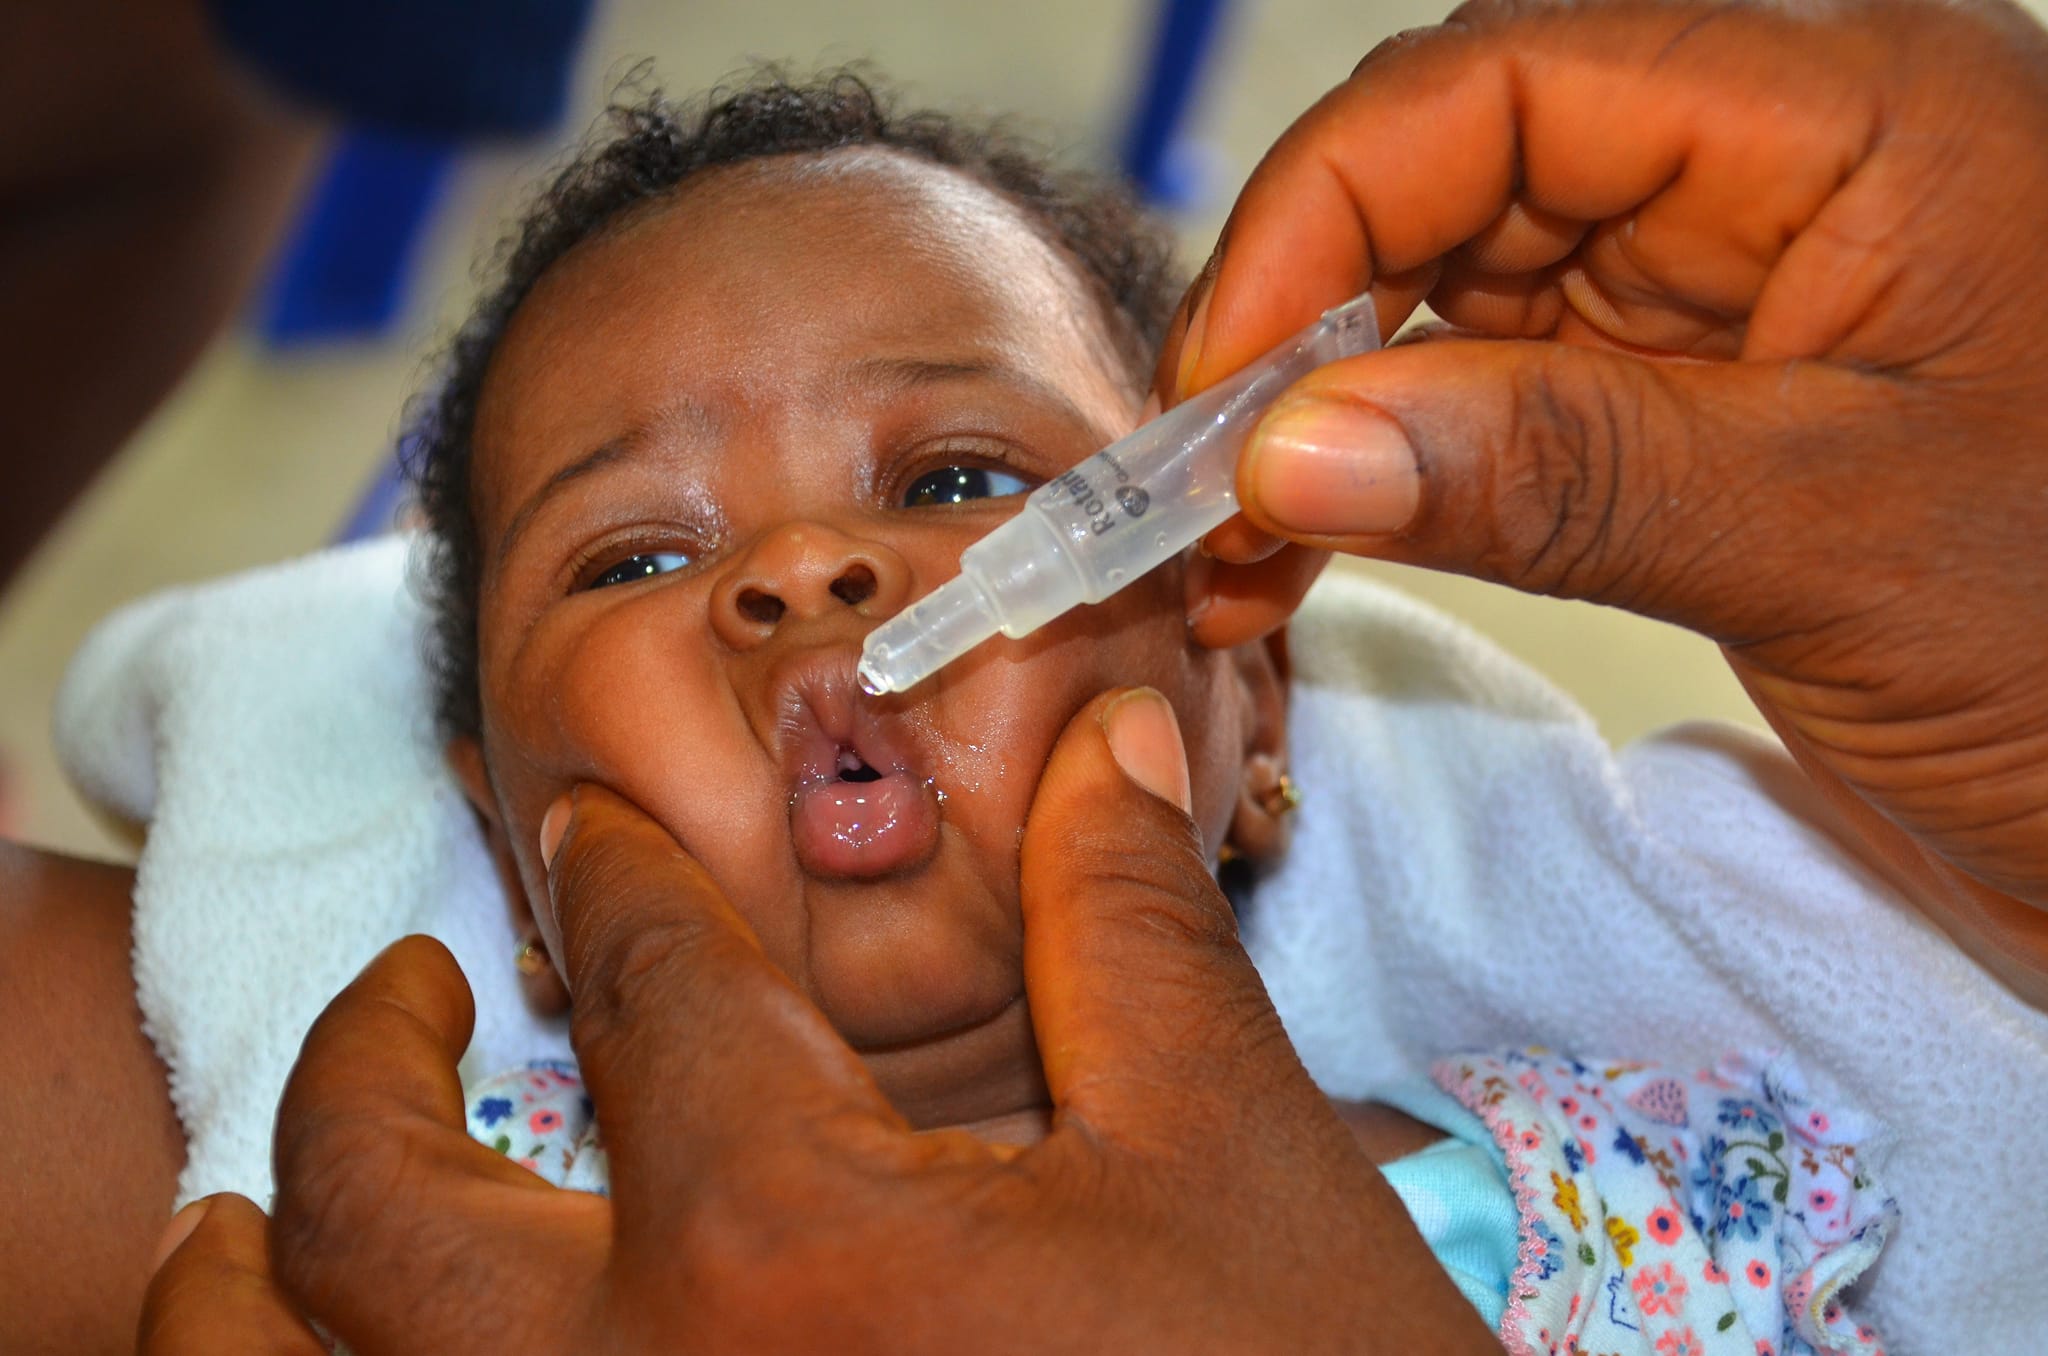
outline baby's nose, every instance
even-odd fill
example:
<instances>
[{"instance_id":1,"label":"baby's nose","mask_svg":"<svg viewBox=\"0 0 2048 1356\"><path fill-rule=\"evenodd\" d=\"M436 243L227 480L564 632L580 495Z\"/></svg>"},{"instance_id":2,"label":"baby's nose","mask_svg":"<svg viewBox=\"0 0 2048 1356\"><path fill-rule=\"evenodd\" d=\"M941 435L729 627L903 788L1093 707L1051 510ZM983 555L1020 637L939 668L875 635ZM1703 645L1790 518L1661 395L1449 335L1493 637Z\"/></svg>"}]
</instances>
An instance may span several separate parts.
<instances>
[{"instance_id":1,"label":"baby's nose","mask_svg":"<svg viewBox=\"0 0 2048 1356\"><path fill-rule=\"evenodd\" d=\"M806 521L788 523L763 534L738 559L717 586L712 603L713 626L722 639L740 650L759 644L794 622L852 616L878 621L894 614L904 604L909 586L909 566L890 546L849 536L825 524Z\"/></svg>"}]
</instances>

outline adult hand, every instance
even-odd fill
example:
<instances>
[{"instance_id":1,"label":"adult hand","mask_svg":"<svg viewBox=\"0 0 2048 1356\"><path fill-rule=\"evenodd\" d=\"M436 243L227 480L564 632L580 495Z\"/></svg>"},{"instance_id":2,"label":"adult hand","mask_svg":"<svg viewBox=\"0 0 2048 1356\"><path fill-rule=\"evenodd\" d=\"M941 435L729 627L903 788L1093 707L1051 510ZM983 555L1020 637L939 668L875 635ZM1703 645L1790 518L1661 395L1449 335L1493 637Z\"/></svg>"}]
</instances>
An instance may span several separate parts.
<instances>
[{"instance_id":1,"label":"adult hand","mask_svg":"<svg viewBox=\"0 0 2048 1356\"><path fill-rule=\"evenodd\" d=\"M470 1037L470 994L445 950L417 937L387 950L311 1031L279 1110L276 1216L266 1255L259 1212L216 1202L156 1276L145 1325L146 1351L241 1350L262 1330L293 1352L290 1304L323 1321L357 1353L568 1350L789 1352L1498 1350L1295 1057L1209 873L1186 804L1188 779L1172 711L1154 693L1098 698L1072 721L1045 771L1022 844L1026 986L1057 1118L1048 1139L1026 1150L998 1149L958 1131L912 1134L818 1011L769 963L715 886L657 825L616 796L585 786L550 865L575 1006L574 1044L609 1152L612 1199L557 1190L466 1135L455 1061Z\"/></svg>"},{"instance_id":2,"label":"adult hand","mask_svg":"<svg viewBox=\"0 0 2048 1356\"><path fill-rule=\"evenodd\" d=\"M1274 538L1479 576L1533 592L1621 606L1713 637L1784 741L1909 889L2016 988L2048 1003L2048 996L2048 455L2048 47L2041 28L2010 4L1829 3L1786 6L1622 0L1603 4L1467 4L1444 25L1391 39L1287 132L1246 187L1160 368L1168 400L1223 377L1331 305L1371 286L1389 330L1423 298L1455 330L1326 368L1300 383L1249 442L1237 478L1244 513L1209 545L1290 606L1315 565L1300 546L1268 561Z\"/></svg>"}]
</instances>

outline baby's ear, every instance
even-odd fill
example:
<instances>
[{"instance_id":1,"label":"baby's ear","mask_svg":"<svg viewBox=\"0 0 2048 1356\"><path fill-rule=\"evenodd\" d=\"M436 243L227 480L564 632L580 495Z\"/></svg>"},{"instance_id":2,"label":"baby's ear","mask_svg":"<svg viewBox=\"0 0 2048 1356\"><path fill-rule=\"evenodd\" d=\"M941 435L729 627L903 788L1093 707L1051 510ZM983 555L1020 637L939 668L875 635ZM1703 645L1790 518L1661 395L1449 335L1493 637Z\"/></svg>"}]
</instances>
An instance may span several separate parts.
<instances>
[{"instance_id":1,"label":"baby's ear","mask_svg":"<svg viewBox=\"0 0 2048 1356\"><path fill-rule=\"evenodd\" d=\"M479 740L468 736L455 736L444 746L444 758L475 814L504 896L517 945L507 960L519 973L522 992L530 1009L538 1016L554 1016L568 1010L569 997L565 983L549 960L546 944L528 899Z\"/></svg>"},{"instance_id":2,"label":"baby's ear","mask_svg":"<svg viewBox=\"0 0 2048 1356\"><path fill-rule=\"evenodd\" d=\"M1288 839L1288 818L1299 797L1288 774L1287 710L1291 665L1284 625L1256 641L1238 646L1230 653L1246 703L1248 717L1235 806L1226 834L1227 855L1247 863L1255 870L1268 868L1284 854Z\"/></svg>"},{"instance_id":3,"label":"baby's ear","mask_svg":"<svg viewBox=\"0 0 2048 1356\"><path fill-rule=\"evenodd\" d=\"M1195 552L1184 569L1185 608L1192 638L1199 644L1211 649L1229 649L1270 635L1285 624L1329 560L1329 552L1289 544L1262 560L1238 565Z\"/></svg>"},{"instance_id":4,"label":"baby's ear","mask_svg":"<svg viewBox=\"0 0 2048 1356\"><path fill-rule=\"evenodd\" d=\"M444 747L444 761L452 772L488 836L502 837L499 827L500 815L479 740L470 736L459 735L450 739Z\"/></svg>"}]
</instances>

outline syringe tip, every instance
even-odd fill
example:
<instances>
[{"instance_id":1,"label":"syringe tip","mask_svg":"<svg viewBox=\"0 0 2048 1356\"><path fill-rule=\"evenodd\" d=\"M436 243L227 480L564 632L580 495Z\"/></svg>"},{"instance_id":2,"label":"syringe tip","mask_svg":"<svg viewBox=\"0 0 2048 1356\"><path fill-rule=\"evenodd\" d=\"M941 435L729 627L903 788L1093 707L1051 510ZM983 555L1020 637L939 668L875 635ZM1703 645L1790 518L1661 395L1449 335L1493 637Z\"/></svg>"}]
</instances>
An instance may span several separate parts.
<instances>
[{"instance_id":1,"label":"syringe tip","mask_svg":"<svg viewBox=\"0 0 2048 1356\"><path fill-rule=\"evenodd\" d=\"M856 672L862 687L871 695L908 691L939 668L994 634L998 626L973 582L962 575L946 583L869 634Z\"/></svg>"}]
</instances>

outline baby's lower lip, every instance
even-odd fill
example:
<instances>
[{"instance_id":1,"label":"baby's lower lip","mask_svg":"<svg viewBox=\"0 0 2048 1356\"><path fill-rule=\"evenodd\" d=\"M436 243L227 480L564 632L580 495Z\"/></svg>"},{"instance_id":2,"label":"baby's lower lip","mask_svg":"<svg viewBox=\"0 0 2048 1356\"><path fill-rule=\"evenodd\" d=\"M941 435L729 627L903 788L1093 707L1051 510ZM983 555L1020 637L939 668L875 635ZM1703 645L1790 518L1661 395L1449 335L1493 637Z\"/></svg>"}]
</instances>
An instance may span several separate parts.
<instances>
[{"instance_id":1,"label":"baby's lower lip","mask_svg":"<svg viewBox=\"0 0 2048 1356\"><path fill-rule=\"evenodd\" d=\"M894 772L870 781L818 780L799 786L791 801L791 836L800 864L810 874L829 877L858 878L881 876L915 864L930 853L937 839L937 805L931 786L903 772Z\"/></svg>"}]
</instances>

